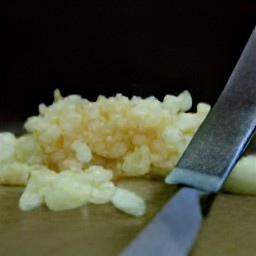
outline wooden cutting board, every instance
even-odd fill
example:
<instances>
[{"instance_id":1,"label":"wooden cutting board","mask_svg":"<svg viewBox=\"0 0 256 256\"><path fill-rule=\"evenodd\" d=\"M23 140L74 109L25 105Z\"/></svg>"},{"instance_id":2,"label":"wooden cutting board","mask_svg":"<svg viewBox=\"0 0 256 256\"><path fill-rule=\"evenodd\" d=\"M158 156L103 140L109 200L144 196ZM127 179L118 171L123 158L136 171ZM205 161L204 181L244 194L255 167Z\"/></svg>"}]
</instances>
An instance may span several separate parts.
<instances>
[{"instance_id":1,"label":"wooden cutting board","mask_svg":"<svg viewBox=\"0 0 256 256\"><path fill-rule=\"evenodd\" d=\"M141 180L128 180L121 183L120 186L134 190L145 199L148 208L145 216L137 218L131 217L117 210L111 205L88 205L78 209L59 212L50 211L44 207L39 208L29 212L23 212L18 209L18 201L23 189L19 187L0 187L0 255L6 255L19 256L23 255L30 256L52 255L57 256L72 256L76 255L101 256L116 256L129 242L146 224L154 215L166 201L177 189L177 187L168 186L159 181ZM219 194L216 198L210 212L204 221L200 235L190 255L194 256L249 255L256 255L256 197L241 196L226 194Z\"/></svg>"}]
</instances>

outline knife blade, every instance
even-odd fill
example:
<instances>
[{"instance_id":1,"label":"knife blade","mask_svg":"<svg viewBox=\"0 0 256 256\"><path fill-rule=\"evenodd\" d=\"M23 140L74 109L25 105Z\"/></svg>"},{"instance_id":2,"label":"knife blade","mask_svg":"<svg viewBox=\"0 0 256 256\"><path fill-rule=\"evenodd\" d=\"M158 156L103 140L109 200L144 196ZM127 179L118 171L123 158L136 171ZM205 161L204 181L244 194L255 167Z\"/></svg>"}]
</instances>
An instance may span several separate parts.
<instances>
[{"instance_id":1,"label":"knife blade","mask_svg":"<svg viewBox=\"0 0 256 256\"><path fill-rule=\"evenodd\" d=\"M248 144L255 130L256 124L256 29L255 27L220 97L196 133L174 169L166 178L167 184L179 184L183 186L166 204L149 224L145 228L124 250L121 254L123 256L131 256L144 255L151 256L156 255L161 256L170 255L179 256L188 255L195 241L201 225L203 218L215 195L220 189L239 158Z\"/></svg>"}]
</instances>

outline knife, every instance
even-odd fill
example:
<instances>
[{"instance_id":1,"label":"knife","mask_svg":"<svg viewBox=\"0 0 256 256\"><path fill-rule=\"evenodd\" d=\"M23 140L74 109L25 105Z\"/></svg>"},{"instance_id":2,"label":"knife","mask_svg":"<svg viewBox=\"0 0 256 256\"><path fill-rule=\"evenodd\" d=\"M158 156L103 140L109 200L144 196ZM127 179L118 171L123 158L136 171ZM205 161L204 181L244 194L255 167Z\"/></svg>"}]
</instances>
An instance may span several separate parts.
<instances>
[{"instance_id":1,"label":"knife","mask_svg":"<svg viewBox=\"0 0 256 256\"><path fill-rule=\"evenodd\" d=\"M168 255L181 256L188 255L197 237L203 218L212 202L215 194L219 191L237 161L247 146L255 130L256 124L256 27L255 27L224 89L215 105L199 128L174 169L166 178L166 183L171 184L180 184L182 187L164 206L151 222L142 231L121 253L122 256L164 256Z\"/></svg>"}]
</instances>

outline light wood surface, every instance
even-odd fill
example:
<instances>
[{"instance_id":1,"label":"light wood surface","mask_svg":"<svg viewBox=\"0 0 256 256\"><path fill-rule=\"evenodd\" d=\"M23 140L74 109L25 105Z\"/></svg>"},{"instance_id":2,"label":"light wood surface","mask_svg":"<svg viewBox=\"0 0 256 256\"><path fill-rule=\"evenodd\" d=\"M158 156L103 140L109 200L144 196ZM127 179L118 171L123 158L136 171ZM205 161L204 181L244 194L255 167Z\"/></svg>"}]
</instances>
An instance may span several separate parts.
<instances>
[{"instance_id":1,"label":"light wood surface","mask_svg":"<svg viewBox=\"0 0 256 256\"><path fill-rule=\"evenodd\" d=\"M139 180L128 180L119 185L134 190L146 199L147 207L147 212L145 216L137 218L131 217L117 210L111 205L88 205L78 209L59 212L50 211L44 207L28 212L23 212L18 209L18 201L23 189L18 187L0 187L0 255L6 255L19 256L23 255L30 256L50 255L59 256L83 255L94 256L112 256L117 255L129 242L146 224L154 215L166 201L178 188L168 186L159 181ZM219 194L216 198L212 207L208 215L204 221L201 232L191 255L195 256L228 255L238 256L239 255L256 255L256 197L249 197L225 194Z\"/></svg>"}]
</instances>

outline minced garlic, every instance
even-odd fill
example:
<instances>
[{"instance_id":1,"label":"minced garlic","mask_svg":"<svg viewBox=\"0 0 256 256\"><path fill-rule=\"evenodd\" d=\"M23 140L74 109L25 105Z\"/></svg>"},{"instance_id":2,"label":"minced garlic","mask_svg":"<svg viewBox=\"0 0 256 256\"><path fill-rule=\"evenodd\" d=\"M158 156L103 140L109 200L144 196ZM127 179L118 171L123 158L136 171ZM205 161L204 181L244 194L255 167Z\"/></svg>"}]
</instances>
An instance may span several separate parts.
<instances>
[{"instance_id":1,"label":"minced garlic","mask_svg":"<svg viewBox=\"0 0 256 256\"><path fill-rule=\"evenodd\" d=\"M21 197L19 206L23 210L30 210L43 204L53 210L62 210L75 208L90 203L96 204L111 203L120 210L135 216L142 216L146 209L144 200L132 192L122 189L115 185L114 180L132 176L165 177L175 165L196 131L210 110L210 106L204 103L197 104L197 113L187 113L192 105L192 98L187 90L178 96L169 95L165 96L162 102L154 97L150 97L145 99L135 96L130 99L120 94L109 98L100 95L96 102L91 102L77 95L62 97L58 89L54 93L54 103L48 107L44 104L39 104L39 116L29 117L25 124L26 134L17 138L11 133L0 133L0 184L15 185L23 185L27 187Z\"/></svg>"}]
</instances>

